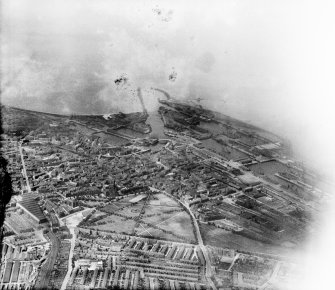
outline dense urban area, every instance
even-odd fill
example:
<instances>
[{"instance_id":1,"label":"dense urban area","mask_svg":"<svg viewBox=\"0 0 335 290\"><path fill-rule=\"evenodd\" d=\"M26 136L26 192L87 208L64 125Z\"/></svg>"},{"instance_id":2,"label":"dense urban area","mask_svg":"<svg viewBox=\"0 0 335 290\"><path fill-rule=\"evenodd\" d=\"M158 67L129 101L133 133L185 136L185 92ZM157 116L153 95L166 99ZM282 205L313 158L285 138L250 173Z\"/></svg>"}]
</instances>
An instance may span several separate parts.
<instances>
[{"instance_id":1,"label":"dense urban area","mask_svg":"<svg viewBox=\"0 0 335 290\"><path fill-rule=\"evenodd\" d=\"M219 289L223 290L252 289L276 290L290 288L289 281L298 271L291 254L296 251L318 224L314 218L329 198L327 180L292 157L289 146L280 138L268 132L224 115L207 110L201 106L168 98L159 102L158 111L148 113L144 107L142 112L99 115L59 115L1 106L4 132L2 139L2 154L7 158L14 194L6 209L3 245L1 249L0 289L193 289Z\"/></svg>"}]
</instances>

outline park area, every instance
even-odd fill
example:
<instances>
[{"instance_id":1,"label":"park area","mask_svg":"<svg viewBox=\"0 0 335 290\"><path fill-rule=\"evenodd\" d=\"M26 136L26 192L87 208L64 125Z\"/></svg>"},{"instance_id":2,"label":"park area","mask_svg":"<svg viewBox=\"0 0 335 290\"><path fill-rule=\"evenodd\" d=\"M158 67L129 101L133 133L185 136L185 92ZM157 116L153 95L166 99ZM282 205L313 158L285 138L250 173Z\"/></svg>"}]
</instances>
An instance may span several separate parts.
<instances>
[{"instance_id":1,"label":"park area","mask_svg":"<svg viewBox=\"0 0 335 290\"><path fill-rule=\"evenodd\" d=\"M127 218L115 215L109 215L109 216L102 219L96 222L89 226L89 228L93 229L98 230L109 232L126 234L130 235L135 225L135 221L131 219L127 219Z\"/></svg>"},{"instance_id":2,"label":"park area","mask_svg":"<svg viewBox=\"0 0 335 290\"><path fill-rule=\"evenodd\" d=\"M86 223L87 227L91 229L99 230L151 238L180 242L187 242L192 243L196 242L193 230L192 220L186 211L180 206L178 202L161 192L152 192L145 196L137 196L140 198L128 197L111 203L102 208L91 217Z\"/></svg>"}]
</instances>

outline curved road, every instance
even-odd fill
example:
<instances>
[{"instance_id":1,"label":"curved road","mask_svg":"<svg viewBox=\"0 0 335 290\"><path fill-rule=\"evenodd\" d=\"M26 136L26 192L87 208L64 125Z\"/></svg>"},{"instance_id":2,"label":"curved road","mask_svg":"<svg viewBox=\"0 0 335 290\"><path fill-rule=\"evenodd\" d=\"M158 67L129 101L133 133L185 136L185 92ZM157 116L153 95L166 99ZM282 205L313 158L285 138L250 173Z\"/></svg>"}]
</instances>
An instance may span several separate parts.
<instances>
[{"instance_id":1,"label":"curved road","mask_svg":"<svg viewBox=\"0 0 335 290\"><path fill-rule=\"evenodd\" d=\"M209 256L208 251L206 247L203 242L199 227L197 220L194 215L188 204L181 201L180 201L188 211L190 215L192 218L194 226L195 227L197 236L198 244L205 258L206 263L205 267L206 271L206 276L207 280L210 284L213 289L216 290L216 287L213 281L212 280L213 273L211 263Z\"/></svg>"},{"instance_id":2,"label":"curved road","mask_svg":"<svg viewBox=\"0 0 335 290\"><path fill-rule=\"evenodd\" d=\"M72 268L72 261L75 245L76 236L75 234L74 227L69 227L70 232L72 235L72 237L70 241L71 242L71 246L68 261L68 269L65 277L62 284L61 289L61 290L65 290L68 283L68 281L71 275L73 269Z\"/></svg>"},{"instance_id":3,"label":"curved road","mask_svg":"<svg viewBox=\"0 0 335 290\"><path fill-rule=\"evenodd\" d=\"M60 245L60 241L52 231L51 230L48 234L51 244L50 248L50 252L47 259L44 264L42 264L39 277L38 276L38 281L35 285L36 290L37 289L47 289L48 284L50 276L54 266L59 249Z\"/></svg>"},{"instance_id":4,"label":"curved road","mask_svg":"<svg viewBox=\"0 0 335 290\"><path fill-rule=\"evenodd\" d=\"M205 258L205 267L206 271L205 275L208 282L212 288L213 290L217 290L217 289L212 279L213 274L212 269L211 263L207 249L203 242L203 241L199 227L197 220L189 206L189 204L185 203L179 199L177 199L179 203L185 207L189 213L193 221L193 222L196 232L197 237L198 245L201 250L202 251ZM171 196L170 194L165 191L161 191L164 192L167 196ZM160 190L150 187L150 189L160 191Z\"/></svg>"},{"instance_id":5,"label":"curved road","mask_svg":"<svg viewBox=\"0 0 335 290\"><path fill-rule=\"evenodd\" d=\"M27 189L29 193L31 192L31 188L29 182L26 170L26 168L23 155L22 148L22 142L19 142L19 150L21 158L23 169L23 173L26 180L27 188Z\"/></svg>"},{"instance_id":6,"label":"curved road","mask_svg":"<svg viewBox=\"0 0 335 290\"><path fill-rule=\"evenodd\" d=\"M64 218L66 222L66 226L68 227L72 237L70 240L71 244L69 256L68 261L68 269L65 277L62 284L61 289L61 290L65 290L67 285L73 269L72 266L72 262L74 251L75 246L76 238L75 230L77 226L84 217L82 214L86 211L90 211L93 209L89 208L87 208L82 211L74 213L74 214Z\"/></svg>"}]
</instances>

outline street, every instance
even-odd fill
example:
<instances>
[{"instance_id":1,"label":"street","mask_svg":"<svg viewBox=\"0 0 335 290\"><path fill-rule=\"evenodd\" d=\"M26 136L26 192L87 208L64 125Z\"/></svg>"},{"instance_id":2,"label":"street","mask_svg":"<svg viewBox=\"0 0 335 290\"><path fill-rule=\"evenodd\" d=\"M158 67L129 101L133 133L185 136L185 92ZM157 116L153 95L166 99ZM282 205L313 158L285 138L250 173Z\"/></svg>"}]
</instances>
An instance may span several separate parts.
<instances>
[{"instance_id":1,"label":"street","mask_svg":"<svg viewBox=\"0 0 335 290\"><path fill-rule=\"evenodd\" d=\"M205 267L206 271L206 277L211 286L214 290L216 290L216 287L211 277L213 276L211 263L207 249L203 242L198 223L195 217L188 204L186 203L181 202L188 211L190 215L192 218L194 226L195 227L197 236L198 244L205 258L206 263Z\"/></svg>"},{"instance_id":2,"label":"street","mask_svg":"<svg viewBox=\"0 0 335 290\"><path fill-rule=\"evenodd\" d=\"M19 150L21 158L23 169L23 173L26 181L27 187L27 189L29 193L31 192L31 188L29 182L26 170L26 168L23 155L22 148L22 143L19 143Z\"/></svg>"},{"instance_id":3,"label":"street","mask_svg":"<svg viewBox=\"0 0 335 290\"><path fill-rule=\"evenodd\" d=\"M48 285L49 279L59 250L60 245L60 241L55 234L51 231L48 234L48 235L50 239L51 246L50 247L50 251L48 255L48 257L44 264L42 264L39 277L37 279L35 286L36 289L46 289Z\"/></svg>"}]
</instances>

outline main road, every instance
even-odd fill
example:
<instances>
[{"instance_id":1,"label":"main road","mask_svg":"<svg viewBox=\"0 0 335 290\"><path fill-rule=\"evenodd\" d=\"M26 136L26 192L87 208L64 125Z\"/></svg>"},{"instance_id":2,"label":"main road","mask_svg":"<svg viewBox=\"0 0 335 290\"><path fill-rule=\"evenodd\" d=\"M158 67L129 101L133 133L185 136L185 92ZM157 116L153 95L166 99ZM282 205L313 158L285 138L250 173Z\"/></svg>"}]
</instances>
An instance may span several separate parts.
<instances>
[{"instance_id":1,"label":"main road","mask_svg":"<svg viewBox=\"0 0 335 290\"><path fill-rule=\"evenodd\" d=\"M68 268L67 272L60 289L65 290L71 275L73 269L72 264L72 262L74 251L76 239L76 235L75 230L77 226L84 217L83 214L84 211L90 211L93 209L87 208L82 211L73 214L69 216L63 218L63 220L65 220L67 226L72 236L70 240L71 245L68 260Z\"/></svg>"},{"instance_id":2,"label":"main road","mask_svg":"<svg viewBox=\"0 0 335 290\"><path fill-rule=\"evenodd\" d=\"M207 249L203 242L203 241L199 227L197 220L189 206L189 204L179 199L176 200L183 206L189 213L192 219L196 233L199 249L203 252L205 259L205 272L206 278L213 290L217 289L212 279L213 273L211 263ZM165 191L161 191L166 195L171 197L171 195ZM150 188L150 189L155 191L159 191L161 190L151 187Z\"/></svg>"},{"instance_id":3,"label":"main road","mask_svg":"<svg viewBox=\"0 0 335 290\"><path fill-rule=\"evenodd\" d=\"M48 284L56 259L59 249L60 245L60 241L57 237L52 231L52 228L51 230L48 234L51 243L50 250L48 257L44 264L42 265L39 277L38 276L38 281L36 282L35 287L37 289L47 289Z\"/></svg>"},{"instance_id":4,"label":"main road","mask_svg":"<svg viewBox=\"0 0 335 290\"><path fill-rule=\"evenodd\" d=\"M206 247L203 242L203 241L199 227L197 220L194 215L188 204L181 201L180 201L187 210L192 218L197 237L198 245L203 253L203 254L205 258L206 265L205 263L206 276L207 280L210 284L213 289L216 290L216 287L212 279L213 274L212 267L210 259L207 248Z\"/></svg>"},{"instance_id":5,"label":"main road","mask_svg":"<svg viewBox=\"0 0 335 290\"><path fill-rule=\"evenodd\" d=\"M27 188L27 189L29 193L31 192L31 188L29 182L26 170L26 168L25 164L22 150L22 145L21 147L22 143L20 141L19 144L19 150L21 158L21 160L23 168L23 174L26 180Z\"/></svg>"}]
</instances>

